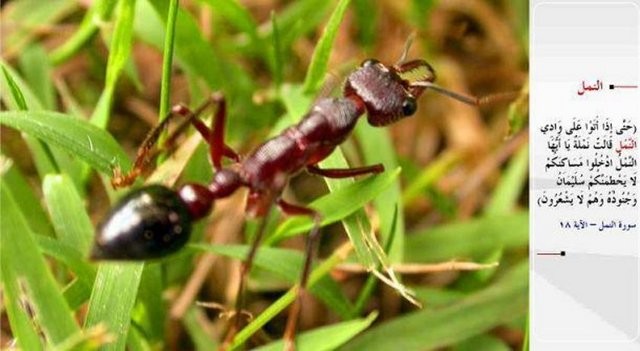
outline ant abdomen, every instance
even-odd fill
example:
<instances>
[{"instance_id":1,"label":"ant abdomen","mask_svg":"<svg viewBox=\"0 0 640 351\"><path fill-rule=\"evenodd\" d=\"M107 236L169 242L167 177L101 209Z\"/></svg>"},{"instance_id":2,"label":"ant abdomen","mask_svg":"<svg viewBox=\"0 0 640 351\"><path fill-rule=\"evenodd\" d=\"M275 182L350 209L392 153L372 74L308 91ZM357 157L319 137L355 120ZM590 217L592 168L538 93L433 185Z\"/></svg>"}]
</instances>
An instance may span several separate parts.
<instances>
[{"instance_id":1,"label":"ant abdomen","mask_svg":"<svg viewBox=\"0 0 640 351\"><path fill-rule=\"evenodd\" d=\"M178 193L162 185L149 185L136 190L124 197L112 210L98 229L93 249L90 257L95 260L143 260L162 257L174 252L183 247L188 240L191 230L192 217L187 206Z\"/></svg>"}]
</instances>

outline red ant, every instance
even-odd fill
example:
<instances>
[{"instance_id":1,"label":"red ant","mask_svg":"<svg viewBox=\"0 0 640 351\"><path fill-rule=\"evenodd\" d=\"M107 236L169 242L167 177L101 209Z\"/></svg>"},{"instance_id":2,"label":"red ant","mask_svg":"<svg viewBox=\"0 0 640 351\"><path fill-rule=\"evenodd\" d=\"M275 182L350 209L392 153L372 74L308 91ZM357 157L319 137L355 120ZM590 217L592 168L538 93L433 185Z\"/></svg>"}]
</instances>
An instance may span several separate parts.
<instances>
[{"instance_id":1,"label":"red ant","mask_svg":"<svg viewBox=\"0 0 640 351\"><path fill-rule=\"evenodd\" d=\"M428 88L468 104L479 105L482 100L452 92L434 84L435 72L425 60L404 61L405 53L398 64L389 67L373 59L366 60L346 80L342 97L319 99L298 124L290 127L259 146L245 158L241 158L223 140L226 113L225 98L219 93L215 93L201 106L192 112L181 104L173 108L169 117L184 116L193 125L209 145L209 155L216 172L210 184L186 183L177 191L161 185L151 185L132 191L117 204L99 227L90 258L101 260L144 260L163 257L179 250L188 240L192 222L207 216L217 199L228 197L242 186L249 189L245 213L253 217L265 217L275 203L286 215L303 215L311 217L315 224L307 237L305 259L296 300L290 310L284 336L288 349L293 349L297 321L300 308L300 294L306 287L318 237L321 215L311 208L286 202L281 195L290 177L305 169L311 173L330 178L343 178L383 172L383 164L347 169L322 169L316 166L350 135L360 116L367 113L367 121L374 126L385 126L414 114L417 108L416 99ZM167 118L149 133L139 150L133 170L126 175L116 174L112 181L114 186L130 185L141 172L159 135L171 118ZM246 278L264 232L266 220L263 220L246 259L242 265L236 305L236 322L227 336L227 346L240 326L239 313L243 306L242 297ZM217 104L217 110L210 129L199 117L203 110ZM236 163L229 167L222 167L223 156L231 159Z\"/></svg>"}]
</instances>

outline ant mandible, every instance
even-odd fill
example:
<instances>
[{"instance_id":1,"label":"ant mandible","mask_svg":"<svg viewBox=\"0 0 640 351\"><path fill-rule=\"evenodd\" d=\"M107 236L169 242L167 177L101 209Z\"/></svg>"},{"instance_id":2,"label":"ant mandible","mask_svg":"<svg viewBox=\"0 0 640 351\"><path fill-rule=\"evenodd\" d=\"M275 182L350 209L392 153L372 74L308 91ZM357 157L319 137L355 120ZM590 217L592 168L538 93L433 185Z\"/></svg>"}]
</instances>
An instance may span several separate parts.
<instances>
[{"instance_id":1,"label":"ant mandible","mask_svg":"<svg viewBox=\"0 0 640 351\"><path fill-rule=\"evenodd\" d=\"M286 348L293 349L297 321L300 308L300 295L306 287L318 237L321 215L312 208L290 203L282 198L283 190L290 177L305 169L310 173L330 178L343 178L380 173L385 169L382 164L347 169L322 169L316 165L348 138L360 116L367 112L367 122L374 126L386 126L414 114L417 108L416 100L427 88L468 104L479 105L484 100L449 91L435 84L435 72L427 62L421 59L405 61L408 44L399 63L390 66L373 59L367 59L346 78L342 97L319 99L297 125L292 126L257 147L243 159L224 142L226 107L223 94L215 93L193 112L181 105L173 107L168 117L150 132L140 148L133 169L127 174L114 174L112 181L114 187L130 185L141 173L161 132L173 117L181 116L199 132L209 146L209 156L216 172L210 184L187 183L175 191L162 185L148 185L133 191L120 200L99 226L91 254L93 260L145 260L163 257L175 252L184 246L188 240L192 223L208 215L216 200L227 197L241 187L249 188L245 212L252 217L264 217L275 204L287 215L302 215L312 217L314 225L306 239L305 258L296 299L290 310L284 335ZM232 325L225 342L227 346L240 326L240 314L245 281L265 229L266 220L262 220L247 257L241 266L241 277L235 306L236 324ZM198 116L211 106L218 106L210 129ZM233 159L234 165L222 167L222 157Z\"/></svg>"}]
</instances>

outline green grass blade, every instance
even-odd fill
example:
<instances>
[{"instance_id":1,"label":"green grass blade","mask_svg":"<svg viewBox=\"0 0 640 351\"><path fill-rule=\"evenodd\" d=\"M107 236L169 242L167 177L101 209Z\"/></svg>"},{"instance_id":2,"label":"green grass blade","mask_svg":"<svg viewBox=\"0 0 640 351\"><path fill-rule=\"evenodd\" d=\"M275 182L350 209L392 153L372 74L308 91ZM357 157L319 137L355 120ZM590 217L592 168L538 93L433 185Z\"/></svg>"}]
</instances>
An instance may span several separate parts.
<instances>
[{"instance_id":1,"label":"green grass blade","mask_svg":"<svg viewBox=\"0 0 640 351\"><path fill-rule=\"evenodd\" d=\"M503 215L513 212L516 207L518 199L522 193L523 189L528 178L529 155L528 150L528 144L524 144L517 153L513 156L502 175L498 184L495 188L491 197L488 203L484 209L484 214L488 216ZM498 270L496 268L472 272L467 278L467 284L480 283L485 282ZM502 245L497 245L495 249L490 252L479 257L474 257L475 260L481 263L488 263L501 261L504 249Z\"/></svg>"},{"instance_id":2,"label":"green grass blade","mask_svg":"<svg viewBox=\"0 0 640 351\"><path fill-rule=\"evenodd\" d=\"M2 179L0 182L0 203L2 207L2 215L0 219L1 243L0 247L3 270L11 270L19 282L24 285L27 295L43 330L53 344L59 343L80 330L78 325L74 319L73 314L63 297L59 287L48 269L47 264L39 251L35 238L35 234L30 230L25 217L20 211L15 199Z\"/></svg>"},{"instance_id":3,"label":"green grass blade","mask_svg":"<svg viewBox=\"0 0 640 351\"><path fill-rule=\"evenodd\" d=\"M248 35L253 40L257 40L257 25L249 11L235 0L200 0L215 10L214 11L230 23L234 27ZM258 44L254 41L251 46Z\"/></svg>"},{"instance_id":4,"label":"green grass blade","mask_svg":"<svg viewBox=\"0 0 640 351\"><path fill-rule=\"evenodd\" d=\"M242 49L247 49L247 54L261 59L266 63L270 63L268 41L262 40L258 34L258 26L249 10L236 0L199 0L215 10L213 11L230 25L245 34L247 38L238 46L242 46Z\"/></svg>"},{"instance_id":5,"label":"green grass blade","mask_svg":"<svg viewBox=\"0 0 640 351\"><path fill-rule=\"evenodd\" d=\"M70 89L69 85L64 81L57 81L56 90L60 97L60 105L64 107L64 111L71 115L76 116L80 118L85 118L86 114L80 102L73 94Z\"/></svg>"},{"instance_id":6,"label":"green grass blade","mask_svg":"<svg viewBox=\"0 0 640 351\"><path fill-rule=\"evenodd\" d=\"M135 302L144 264L140 263L103 263L99 267L89 303L87 317L85 323L85 328L101 323L105 325L110 333L115 337L115 341L105 346L102 350L124 350L130 325L132 310Z\"/></svg>"},{"instance_id":7,"label":"green grass blade","mask_svg":"<svg viewBox=\"0 0 640 351\"><path fill-rule=\"evenodd\" d=\"M413 200L414 200L424 191L447 172L460 161L460 155L456 152L447 152L440 156L421 171L419 175L407 186L402 196L405 205L410 205Z\"/></svg>"},{"instance_id":8,"label":"green grass blade","mask_svg":"<svg viewBox=\"0 0 640 351\"><path fill-rule=\"evenodd\" d=\"M77 10L79 4L74 0L50 0L46 1L36 0L23 0L21 1L14 1L11 6L3 7L3 19L8 19L6 24L15 30L7 30L3 35L3 57L10 57L18 55L23 48L28 45L41 34L40 28L53 28L57 22Z\"/></svg>"},{"instance_id":9,"label":"green grass blade","mask_svg":"<svg viewBox=\"0 0 640 351\"><path fill-rule=\"evenodd\" d=\"M63 264L84 284L91 289L97 270L95 266L88 263L86 259L87 257L86 253L81 252L75 247L65 243L60 240L56 240L52 238L42 236L38 236L37 239L38 246L44 255L48 256Z\"/></svg>"},{"instance_id":10,"label":"green grass blade","mask_svg":"<svg viewBox=\"0 0 640 351\"><path fill-rule=\"evenodd\" d=\"M27 82L42 103L45 109L53 110L56 106L55 95L52 79L52 72L47 52L42 46L35 44L26 48L22 53L20 57L20 67Z\"/></svg>"},{"instance_id":11,"label":"green grass blade","mask_svg":"<svg viewBox=\"0 0 640 351\"><path fill-rule=\"evenodd\" d=\"M142 351L152 351L157 349L161 349L159 345L151 345L142 331L136 328L132 328L129 333L129 336L127 342L127 350Z\"/></svg>"},{"instance_id":12,"label":"green grass blade","mask_svg":"<svg viewBox=\"0 0 640 351\"><path fill-rule=\"evenodd\" d=\"M171 0L169 6L167 15L165 39L163 53L163 60L161 84L159 115L158 117L160 121L164 120L169 110L171 91L171 77L173 62L175 31L177 17L179 5L178 0Z\"/></svg>"},{"instance_id":13,"label":"green grass blade","mask_svg":"<svg viewBox=\"0 0 640 351\"><path fill-rule=\"evenodd\" d=\"M363 180L348 185L318 199L309 204L309 207L316 209L322 216L322 220L321 225L328 225L344 218L361 208L379 194L390 186L397 178L400 172L399 167L397 169L373 176L370 176ZM300 233L309 231L313 227L313 222L307 216L295 216L287 219L279 226L274 235L268 238L268 243L276 242L287 237Z\"/></svg>"},{"instance_id":14,"label":"green grass blade","mask_svg":"<svg viewBox=\"0 0 640 351\"><path fill-rule=\"evenodd\" d=\"M52 71L47 53L42 46L35 44L26 48L20 56L20 65L25 78L31 88L45 109L52 110L56 109L57 102L52 79ZM47 155L52 155L58 168L61 172L66 173L72 178L74 186L79 189L84 190L81 179L82 165L76 160L72 158L63 150L52 148L42 144L41 151ZM35 151L38 149L31 149Z\"/></svg>"},{"instance_id":15,"label":"green grass blade","mask_svg":"<svg viewBox=\"0 0 640 351\"><path fill-rule=\"evenodd\" d=\"M3 62L2 65L3 74L2 85L0 89L1 98L10 109L24 111L29 109L36 110L43 108L35 95L28 86L17 74L17 73ZM59 170L58 166L50 149L46 144L29 136L25 136L25 141L30 149L38 172L41 177L49 173L57 173ZM11 97L7 96L7 91L11 92Z\"/></svg>"},{"instance_id":16,"label":"green grass blade","mask_svg":"<svg viewBox=\"0 0 640 351\"><path fill-rule=\"evenodd\" d=\"M321 87L327 70L329 58L338 30L350 1L351 0L340 0L335 9L331 15L314 51L303 86L304 93L311 95L317 91Z\"/></svg>"},{"instance_id":17,"label":"green grass blade","mask_svg":"<svg viewBox=\"0 0 640 351\"><path fill-rule=\"evenodd\" d=\"M133 38L133 26L135 15L135 0L121 0L118 6L113 35L110 40L109 53L105 84L105 90L113 90L117 81L121 74L130 55Z\"/></svg>"},{"instance_id":18,"label":"green grass blade","mask_svg":"<svg viewBox=\"0 0 640 351\"><path fill-rule=\"evenodd\" d=\"M468 295L463 292L455 290L449 290L440 288L422 287L412 287L412 289L415 293L417 298L424 304L425 308L433 309L451 305L460 301Z\"/></svg>"},{"instance_id":19,"label":"green grass blade","mask_svg":"<svg viewBox=\"0 0 640 351\"><path fill-rule=\"evenodd\" d=\"M296 288L292 288L255 318L244 328L236 335L231 345L231 349L235 350L266 324L280 313L295 300L296 294ZM352 247L344 246L337 250L328 258L319 264L310 274L308 284L308 289L311 289L338 264L345 260Z\"/></svg>"},{"instance_id":20,"label":"green grass blade","mask_svg":"<svg viewBox=\"0 0 640 351\"><path fill-rule=\"evenodd\" d=\"M453 348L453 351L474 351L478 350L489 351L510 351L511 349L504 341L494 336L486 334L476 336L464 341Z\"/></svg>"},{"instance_id":21,"label":"green grass blade","mask_svg":"<svg viewBox=\"0 0 640 351\"><path fill-rule=\"evenodd\" d=\"M300 1L291 2L288 6L278 13L278 20L280 32L283 34L282 39L283 47L288 47L293 41L315 29L326 17L332 2L324 0L298 0ZM268 41L273 34L271 25L263 24L260 29Z\"/></svg>"},{"instance_id":22,"label":"green grass blade","mask_svg":"<svg viewBox=\"0 0 640 351\"><path fill-rule=\"evenodd\" d=\"M378 243L377 247L370 243L367 237L371 234L369 221L364 209L360 209L350 216L341 221L349 239L353 244L360 263L366 267L372 269L376 267L378 263L382 263L387 264L385 255ZM320 163L320 167L325 168L348 168L350 167L341 151L339 149ZM336 191L347 186L354 181L351 179L324 179L330 191Z\"/></svg>"},{"instance_id":23,"label":"green grass blade","mask_svg":"<svg viewBox=\"0 0 640 351\"><path fill-rule=\"evenodd\" d=\"M434 210L441 214L443 217L449 220L456 218L456 214L458 210L458 200L456 199L454 194L444 192L438 188L437 183L432 183L427 186L424 190L424 195L429 202L433 205Z\"/></svg>"},{"instance_id":24,"label":"green grass blade","mask_svg":"<svg viewBox=\"0 0 640 351\"><path fill-rule=\"evenodd\" d=\"M74 118L68 115L55 112L37 111L28 112L24 111L0 112L0 123L19 130L27 134L38 138L50 144L55 145L81 159L99 171L106 174L111 175L113 167L119 166L125 171L130 167L130 162L122 149L109 133L96 127L85 121Z\"/></svg>"},{"instance_id":25,"label":"green grass blade","mask_svg":"<svg viewBox=\"0 0 640 351\"><path fill-rule=\"evenodd\" d=\"M524 144L517 153L513 156L506 169L502 174L500 180L493 193L489 202L484 210L485 215L496 215L509 213L514 209L528 179L528 173L529 159L528 144Z\"/></svg>"},{"instance_id":26,"label":"green grass blade","mask_svg":"<svg viewBox=\"0 0 640 351\"><path fill-rule=\"evenodd\" d=\"M3 74L13 98L14 101L17 106L17 109L22 110L27 110L28 108L26 101L22 92L20 88L19 88L14 80L5 67L5 65L2 65Z\"/></svg>"},{"instance_id":27,"label":"green grass blade","mask_svg":"<svg viewBox=\"0 0 640 351\"><path fill-rule=\"evenodd\" d=\"M218 345L205 329L201 322L205 317L203 312L199 308L191 307L187 311L181 321L194 344L196 351L207 351L216 349Z\"/></svg>"},{"instance_id":28,"label":"green grass blade","mask_svg":"<svg viewBox=\"0 0 640 351\"><path fill-rule=\"evenodd\" d=\"M236 335L231 346L231 350L236 350L253 335L260 330L270 321L287 308L290 304L294 302L296 295L294 288L292 288L270 305L259 315L255 318L244 328Z\"/></svg>"},{"instance_id":29,"label":"green grass blade","mask_svg":"<svg viewBox=\"0 0 640 351\"><path fill-rule=\"evenodd\" d=\"M52 351L93 351L99 348L109 337L107 331L101 326L95 326L97 327L87 329L70 337L62 343L50 350Z\"/></svg>"},{"instance_id":30,"label":"green grass blade","mask_svg":"<svg viewBox=\"0 0 640 351\"><path fill-rule=\"evenodd\" d=\"M152 264L150 265L145 265L141 279L137 298L138 302L132 316L137 328L144 336L145 341L152 344L163 345L165 334L165 322L167 319L167 306L162 294L157 293L164 290L164 274L165 272L160 264Z\"/></svg>"},{"instance_id":31,"label":"green grass blade","mask_svg":"<svg viewBox=\"0 0 640 351\"><path fill-rule=\"evenodd\" d=\"M360 292L355 301L354 306L352 318L361 315L366 305L376 286L377 280L376 275L369 275L363 286L360 290ZM388 239L385 244L384 251L387 255L392 246L394 241L396 237L396 232L398 220L398 207L395 207L393 211L392 224L390 231L386 236ZM380 270L382 268L379 263L376 268L376 269Z\"/></svg>"},{"instance_id":32,"label":"green grass blade","mask_svg":"<svg viewBox=\"0 0 640 351\"><path fill-rule=\"evenodd\" d=\"M219 88L225 86L225 82L228 78L222 66L220 58L215 53L211 46L202 35L196 22L190 14L178 8L177 21L175 35L175 54L181 65L188 73L203 78L210 88ZM163 48L164 38L163 22L167 17L169 4L164 0L141 0L137 10L137 19L135 23L136 34L143 40L159 48Z\"/></svg>"},{"instance_id":33,"label":"green grass blade","mask_svg":"<svg viewBox=\"0 0 640 351\"><path fill-rule=\"evenodd\" d=\"M255 109L255 105L251 101L255 86L255 80L237 62L225 61L221 53L209 43L200 30L197 22L190 13L182 9L178 9L178 13L175 37L175 59L188 77L196 77L200 80L204 80L209 90L207 94L213 90L223 90L227 96L233 98L233 103L229 102L229 116L239 115L259 123L264 120L259 117L261 113ZM162 50L164 32L163 28L168 9L168 3L164 0L145 0L139 2L137 18L135 25L136 34L144 41ZM240 123L229 117L228 124L229 135L242 135L247 132L247 122Z\"/></svg>"},{"instance_id":34,"label":"green grass blade","mask_svg":"<svg viewBox=\"0 0 640 351\"><path fill-rule=\"evenodd\" d=\"M104 129L108 122L114 93L117 81L124 69L131 51L133 39L133 26L135 14L135 0L120 0L117 10L117 15L114 27L114 32L109 44L109 54L106 72L105 87L102 93L98 104L91 117L92 123Z\"/></svg>"},{"instance_id":35,"label":"green grass blade","mask_svg":"<svg viewBox=\"0 0 640 351\"><path fill-rule=\"evenodd\" d=\"M44 194L44 198L51 215L51 220L56 231L58 238L65 244L75 248L81 253L88 254L93 238L93 226L82 201L71 180L67 175L49 175L44 178L42 189Z\"/></svg>"},{"instance_id":36,"label":"green grass blade","mask_svg":"<svg viewBox=\"0 0 640 351\"><path fill-rule=\"evenodd\" d=\"M278 25L277 18L275 12L271 12L271 16L270 17L271 21L272 33L272 72L273 76L274 84L278 93L282 85L283 79L283 51L280 32Z\"/></svg>"},{"instance_id":37,"label":"green grass blade","mask_svg":"<svg viewBox=\"0 0 640 351\"><path fill-rule=\"evenodd\" d=\"M39 200L32 189L27 180L16 166L14 165L12 160L0 154L0 168L3 168L2 178L15 196L21 200L17 203L21 212L30 214L28 224L33 232L45 236L54 236L53 227Z\"/></svg>"},{"instance_id":38,"label":"green grass blade","mask_svg":"<svg viewBox=\"0 0 640 351\"><path fill-rule=\"evenodd\" d=\"M239 65L223 61L202 34L192 15L182 9L178 9L178 15L175 36L175 52L177 61L188 74L201 77L211 89L222 89L230 95L241 95L253 90L253 81ZM162 48L164 40L161 28L169 10L166 0L142 0L137 9L138 13L135 28L137 34L141 39L158 48Z\"/></svg>"},{"instance_id":39,"label":"green grass blade","mask_svg":"<svg viewBox=\"0 0 640 351\"><path fill-rule=\"evenodd\" d=\"M9 110L41 110L44 108L36 95L28 85L14 69L3 60L0 57L0 62L3 68L2 85L0 90L0 94L4 103L8 106Z\"/></svg>"},{"instance_id":40,"label":"green grass blade","mask_svg":"<svg viewBox=\"0 0 640 351\"><path fill-rule=\"evenodd\" d=\"M400 177L398 177L393 184L374 199L374 205L379 216L380 224L381 241L385 244L390 240L391 228L395 218L395 224L393 244L386 252L391 262L402 262L404 253L405 231L404 216L394 216L395 212L404 213L402 203ZM367 123L359 123L355 130L355 133L361 146L364 160L367 164L381 163L388 169L395 169L399 167L399 164L395 154L395 146L392 144L388 130L371 126Z\"/></svg>"},{"instance_id":41,"label":"green grass blade","mask_svg":"<svg viewBox=\"0 0 640 351\"><path fill-rule=\"evenodd\" d=\"M526 321L525 334L523 342L521 351L529 351L530 347L529 343L530 337L530 314L528 314L527 317Z\"/></svg>"},{"instance_id":42,"label":"green grass blade","mask_svg":"<svg viewBox=\"0 0 640 351\"><path fill-rule=\"evenodd\" d=\"M465 222L448 224L428 229L408 236L405 248L405 258L407 262L438 262L450 260L454 258L467 258L486 253L501 245L506 248L525 247L528 243L528 225L529 215L525 210L511 214L499 216L485 217L470 220Z\"/></svg>"},{"instance_id":43,"label":"green grass blade","mask_svg":"<svg viewBox=\"0 0 640 351\"><path fill-rule=\"evenodd\" d=\"M516 37L521 47L519 51L523 57L518 57L518 60L525 60L528 58L529 42L529 17L530 19L529 10L530 8L528 3L518 2L511 2L507 10L512 16L511 22L515 27Z\"/></svg>"},{"instance_id":44,"label":"green grass blade","mask_svg":"<svg viewBox=\"0 0 640 351\"><path fill-rule=\"evenodd\" d=\"M411 1L412 6L406 10L408 10L407 17L409 24L413 27L415 27L415 30L422 31L428 29L428 23L423 19L427 18L431 18L431 13L432 15L434 9L438 7L439 3L439 0L424 0L420 1ZM427 50L429 54L432 50ZM432 43L427 45L433 45Z\"/></svg>"},{"instance_id":45,"label":"green grass blade","mask_svg":"<svg viewBox=\"0 0 640 351\"><path fill-rule=\"evenodd\" d=\"M460 302L447 307L433 310L426 309L403 316L382 324L368 331L355 339L339 350L403 350L407 351L436 349L451 345L494 328L499 325L519 317L526 313L528 301L528 265L526 261L511 269L506 275L487 288L471 294Z\"/></svg>"},{"instance_id":46,"label":"green grass blade","mask_svg":"<svg viewBox=\"0 0 640 351\"><path fill-rule=\"evenodd\" d=\"M266 247L261 247L258 251L254 260L254 265L270 272L272 272L292 283L298 282L303 264L304 260L302 253L291 250ZM351 315L352 307L350 303L341 291L339 286L335 282L326 276L310 289L312 293L323 301L344 319ZM248 246L244 245L191 245L197 249L215 253L242 260L245 259L248 252Z\"/></svg>"},{"instance_id":47,"label":"green grass blade","mask_svg":"<svg viewBox=\"0 0 640 351\"><path fill-rule=\"evenodd\" d=\"M529 83L524 84L517 99L510 104L507 118L509 125L509 134L513 135L523 129L527 124L529 117Z\"/></svg>"},{"instance_id":48,"label":"green grass blade","mask_svg":"<svg viewBox=\"0 0 640 351\"><path fill-rule=\"evenodd\" d=\"M70 38L51 52L50 57L51 62L55 65L59 65L76 55L79 51L98 31L100 25L108 21L118 0L96 0L86 13L79 27Z\"/></svg>"},{"instance_id":49,"label":"green grass blade","mask_svg":"<svg viewBox=\"0 0 640 351\"><path fill-rule=\"evenodd\" d=\"M24 350L32 350L37 351L43 349L38 333L39 332L32 320L27 308L21 304L22 294L18 285L19 279L15 272L3 259L0 265L0 270L2 273L2 277L4 304L13 336L16 340L18 348Z\"/></svg>"},{"instance_id":50,"label":"green grass blade","mask_svg":"<svg viewBox=\"0 0 640 351\"><path fill-rule=\"evenodd\" d=\"M91 293L92 285L88 285L84 282L78 279L76 279L66 286L64 290L64 297L71 309L76 310L84 305L89 300Z\"/></svg>"},{"instance_id":51,"label":"green grass blade","mask_svg":"<svg viewBox=\"0 0 640 351\"><path fill-rule=\"evenodd\" d=\"M2 68L3 76L1 93L2 95L2 100L8 105L10 109L24 111L30 109L41 109L42 105L24 81L10 67L3 63ZM53 173L59 171L58 167L50 148L44 143L29 136L25 136L25 141L30 149L40 177L44 177L47 173ZM7 96L6 91L10 91L12 99Z\"/></svg>"},{"instance_id":52,"label":"green grass blade","mask_svg":"<svg viewBox=\"0 0 640 351\"><path fill-rule=\"evenodd\" d=\"M56 104L55 99L55 95L51 78L51 69L46 51L40 45L30 45L20 57L20 63L29 87L33 88L33 93L37 98L37 106L43 105L47 109L53 110ZM73 180L75 185L78 189L82 189L82 184L80 180L81 166L77 161L73 159L65 152L54 147L50 147L41 141L32 141L28 136L26 140L31 149L38 166L41 176L50 173L66 172ZM4 72L9 83L18 91L20 89L11 77L6 70ZM20 103L20 110L28 110L26 103ZM25 87L28 85L24 84L21 86Z\"/></svg>"},{"instance_id":53,"label":"green grass blade","mask_svg":"<svg viewBox=\"0 0 640 351\"><path fill-rule=\"evenodd\" d=\"M329 326L315 329L301 334L296 337L296 345L298 349L309 351L329 351L334 350L339 347L370 326L378 315L375 311L365 318L344 322ZM280 340L256 349L256 351L278 351L284 349L284 341Z\"/></svg>"},{"instance_id":54,"label":"green grass blade","mask_svg":"<svg viewBox=\"0 0 640 351\"><path fill-rule=\"evenodd\" d=\"M354 0L353 2L354 20L356 24L354 26L357 32L358 41L368 52L372 49L375 43L376 39L381 33L379 33L378 22L380 15L380 9L372 4L369 0Z\"/></svg>"}]
</instances>

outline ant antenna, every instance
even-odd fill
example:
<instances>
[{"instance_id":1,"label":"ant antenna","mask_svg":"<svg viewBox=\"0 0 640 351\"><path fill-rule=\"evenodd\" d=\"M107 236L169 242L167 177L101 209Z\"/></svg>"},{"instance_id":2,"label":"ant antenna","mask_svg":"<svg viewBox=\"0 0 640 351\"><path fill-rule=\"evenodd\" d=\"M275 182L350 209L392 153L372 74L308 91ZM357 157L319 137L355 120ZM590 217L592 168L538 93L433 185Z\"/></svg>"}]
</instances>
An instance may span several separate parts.
<instances>
[{"instance_id":1,"label":"ant antenna","mask_svg":"<svg viewBox=\"0 0 640 351\"><path fill-rule=\"evenodd\" d=\"M447 96L464 103L471 105L480 105L480 99L473 96L469 96L454 92L446 89L442 87L431 82L421 81L417 81L419 82L414 82L409 85L413 86L422 87L426 88L431 89L443 95Z\"/></svg>"},{"instance_id":2,"label":"ant antenna","mask_svg":"<svg viewBox=\"0 0 640 351\"><path fill-rule=\"evenodd\" d=\"M518 92L508 92L493 94L481 97L470 96L454 92L440 86L431 82L421 81L410 83L411 86L423 87L426 88L431 89L441 94L467 104L476 106L483 105L497 101L504 100L513 100L518 96Z\"/></svg>"},{"instance_id":3,"label":"ant antenna","mask_svg":"<svg viewBox=\"0 0 640 351\"><path fill-rule=\"evenodd\" d=\"M409 50L414 40L417 32L413 31L408 36L404 46L403 51L399 59L396 63L395 66L399 66L403 62L406 60Z\"/></svg>"}]
</instances>

